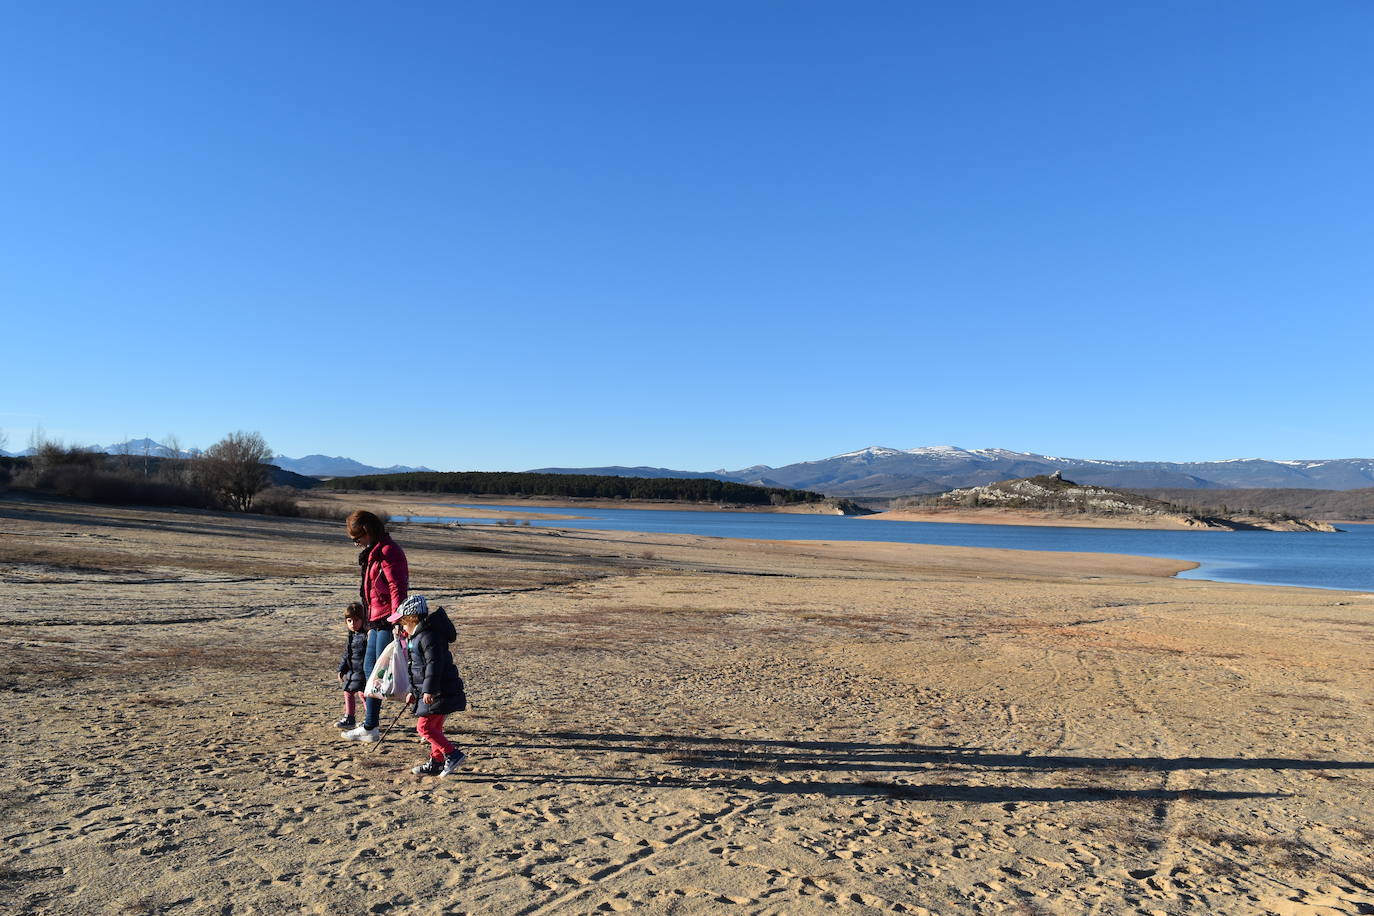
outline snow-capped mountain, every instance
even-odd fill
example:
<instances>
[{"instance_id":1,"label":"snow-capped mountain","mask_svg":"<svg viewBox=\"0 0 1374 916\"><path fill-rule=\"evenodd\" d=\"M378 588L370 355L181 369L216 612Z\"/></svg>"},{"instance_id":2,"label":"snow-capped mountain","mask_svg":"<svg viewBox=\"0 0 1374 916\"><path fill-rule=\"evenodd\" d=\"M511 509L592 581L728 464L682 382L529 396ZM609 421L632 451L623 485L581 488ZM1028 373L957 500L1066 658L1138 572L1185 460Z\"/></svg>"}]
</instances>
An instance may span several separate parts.
<instances>
[{"instance_id":1,"label":"snow-capped mountain","mask_svg":"<svg viewBox=\"0 0 1374 916\"><path fill-rule=\"evenodd\" d=\"M1049 456L997 448L969 449L948 445L907 449L873 446L829 457L777 467L758 465L738 470L719 469L708 475L751 484L814 490L830 496L892 496L931 493L1060 471L1076 482L1120 489L1165 488L1302 488L1341 490L1374 487L1374 459L1292 460L1239 459L1190 463L1126 461ZM633 476L642 468L559 469L560 473L594 473ZM702 473L654 468L652 476L697 477Z\"/></svg>"},{"instance_id":2,"label":"snow-capped mountain","mask_svg":"<svg viewBox=\"0 0 1374 916\"><path fill-rule=\"evenodd\" d=\"M748 483L763 478L785 486L816 490L832 496L888 496L941 491L1060 471L1077 482L1116 488L1280 488L1353 489L1374 486L1374 459L1279 461L1260 459L1238 459L1210 462L1148 462L1058 457L993 448L968 450L952 445L901 450L884 447L872 447L827 458L775 468L757 467L725 475Z\"/></svg>"},{"instance_id":3,"label":"snow-capped mountain","mask_svg":"<svg viewBox=\"0 0 1374 916\"><path fill-rule=\"evenodd\" d=\"M94 446L93 450L104 452L108 454L161 457L188 458L195 457L201 454L203 450L196 448L183 449L175 450L147 437L104 446Z\"/></svg>"},{"instance_id":4,"label":"snow-capped mountain","mask_svg":"<svg viewBox=\"0 0 1374 916\"><path fill-rule=\"evenodd\" d=\"M860 496L901 495L944 491L959 486L975 486L1012 478L1050 472L1058 466L1043 457L997 449L968 450L955 446L940 446L903 449L875 446L830 457L776 468L757 467L730 474L731 478L748 483L770 482L774 485L813 490L830 495Z\"/></svg>"},{"instance_id":5,"label":"snow-capped mountain","mask_svg":"<svg viewBox=\"0 0 1374 916\"><path fill-rule=\"evenodd\" d=\"M114 455L145 456L164 458L170 457L191 458L202 454L202 450L197 448L181 449L177 451L148 438L129 440L125 442L106 445L93 444L76 446L90 451ZM19 451L10 452L0 449L0 455L8 457L26 457L35 454L37 450L33 446Z\"/></svg>"}]
</instances>

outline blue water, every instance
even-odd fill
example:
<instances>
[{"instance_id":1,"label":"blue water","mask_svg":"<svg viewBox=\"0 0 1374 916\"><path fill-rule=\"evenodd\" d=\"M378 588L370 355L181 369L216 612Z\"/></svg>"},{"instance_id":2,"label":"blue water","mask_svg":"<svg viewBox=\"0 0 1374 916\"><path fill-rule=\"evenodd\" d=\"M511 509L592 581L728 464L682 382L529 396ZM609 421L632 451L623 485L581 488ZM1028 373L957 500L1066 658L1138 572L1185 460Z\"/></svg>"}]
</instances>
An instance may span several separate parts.
<instances>
[{"instance_id":1,"label":"blue water","mask_svg":"<svg viewBox=\"0 0 1374 916\"><path fill-rule=\"evenodd\" d=\"M977 547L1126 554L1168 558L1201 563L1199 568L1182 573L1179 577L1246 583L1374 591L1374 525L1352 525L1339 533L1164 531L883 521L839 516L760 513L735 511L646 510L578 508L561 510L521 506L454 506L523 512L538 511L576 513L581 519L530 521L531 526L679 534L746 539L839 541L879 541ZM467 524L496 524L495 519L416 517L412 521L457 521Z\"/></svg>"}]
</instances>

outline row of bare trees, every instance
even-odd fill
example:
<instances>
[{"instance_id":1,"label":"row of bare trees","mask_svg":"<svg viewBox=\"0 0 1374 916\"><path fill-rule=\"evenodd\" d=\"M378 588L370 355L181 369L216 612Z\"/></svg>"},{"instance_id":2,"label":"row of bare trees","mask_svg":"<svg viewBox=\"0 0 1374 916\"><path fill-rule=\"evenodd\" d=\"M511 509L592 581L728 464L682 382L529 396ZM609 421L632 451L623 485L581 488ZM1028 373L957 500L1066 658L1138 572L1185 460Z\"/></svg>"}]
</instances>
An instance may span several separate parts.
<instances>
[{"instance_id":1,"label":"row of bare trees","mask_svg":"<svg viewBox=\"0 0 1374 916\"><path fill-rule=\"evenodd\" d=\"M131 455L111 456L80 447L68 447L36 433L31 453L14 475L15 484L96 501L143 501L215 504L241 511L252 509L255 497L269 484L272 452L260 433L239 431L229 434L198 455L189 458L145 456L140 469L129 463ZM166 446L175 457L182 454L178 443ZM7 439L0 430L0 448Z\"/></svg>"}]
</instances>

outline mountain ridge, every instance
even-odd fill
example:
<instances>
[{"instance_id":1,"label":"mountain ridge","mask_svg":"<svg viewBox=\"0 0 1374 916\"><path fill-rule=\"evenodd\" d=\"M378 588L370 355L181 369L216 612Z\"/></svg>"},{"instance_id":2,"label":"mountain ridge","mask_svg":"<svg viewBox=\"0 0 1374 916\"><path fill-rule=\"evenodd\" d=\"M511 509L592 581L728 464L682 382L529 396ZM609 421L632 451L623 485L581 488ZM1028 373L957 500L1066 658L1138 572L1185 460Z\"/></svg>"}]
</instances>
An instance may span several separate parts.
<instances>
[{"instance_id":1,"label":"mountain ridge","mask_svg":"<svg viewBox=\"0 0 1374 916\"><path fill-rule=\"evenodd\" d=\"M423 466L414 467L402 465L395 465L385 468L379 468L367 465L350 458L339 456L327 456L320 454L311 454L298 459L276 454L272 460L278 466L302 475L314 477L345 477L397 473L425 472L433 470Z\"/></svg>"},{"instance_id":2,"label":"mountain ridge","mask_svg":"<svg viewBox=\"0 0 1374 916\"><path fill-rule=\"evenodd\" d=\"M1245 458L1205 462L1142 461L1072 458L994 448L971 450L951 445L901 449L874 445L826 458L780 466L756 465L744 469L697 472L653 469L664 476L698 476L704 473L743 483L814 490L835 497L887 497L926 494L1063 471L1084 484L1130 489L1223 489L1294 488L1332 490L1359 489L1374 486L1374 458L1273 460ZM588 473L576 468L563 468L561 473ZM599 468L598 473L615 473L615 468Z\"/></svg>"}]
</instances>

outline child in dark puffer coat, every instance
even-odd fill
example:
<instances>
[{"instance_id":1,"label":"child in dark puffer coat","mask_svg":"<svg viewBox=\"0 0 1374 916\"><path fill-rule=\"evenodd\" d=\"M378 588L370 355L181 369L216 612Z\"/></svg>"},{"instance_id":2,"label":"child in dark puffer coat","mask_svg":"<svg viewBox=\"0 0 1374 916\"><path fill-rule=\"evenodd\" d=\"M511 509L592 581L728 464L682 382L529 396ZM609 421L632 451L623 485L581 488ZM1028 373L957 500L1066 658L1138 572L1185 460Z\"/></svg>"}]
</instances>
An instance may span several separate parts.
<instances>
[{"instance_id":1,"label":"child in dark puffer coat","mask_svg":"<svg viewBox=\"0 0 1374 916\"><path fill-rule=\"evenodd\" d=\"M360 601L348 605L344 615L348 631L347 641L339 664L338 677L344 692L344 716L336 723L335 728L350 729L355 727L358 700L364 688L368 672L364 670L368 635L366 611Z\"/></svg>"},{"instance_id":2,"label":"child in dark puffer coat","mask_svg":"<svg viewBox=\"0 0 1374 916\"><path fill-rule=\"evenodd\" d=\"M444 720L448 714L465 710L467 705L464 686L448 645L456 639L456 630L442 607L430 612L423 596L411 595L392 616L406 634L411 691L406 698L406 703L415 702L415 712L418 717L417 732L431 744L430 760L411 768L415 775L447 776L467 758L464 752L447 739L443 732Z\"/></svg>"}]
</instances>

